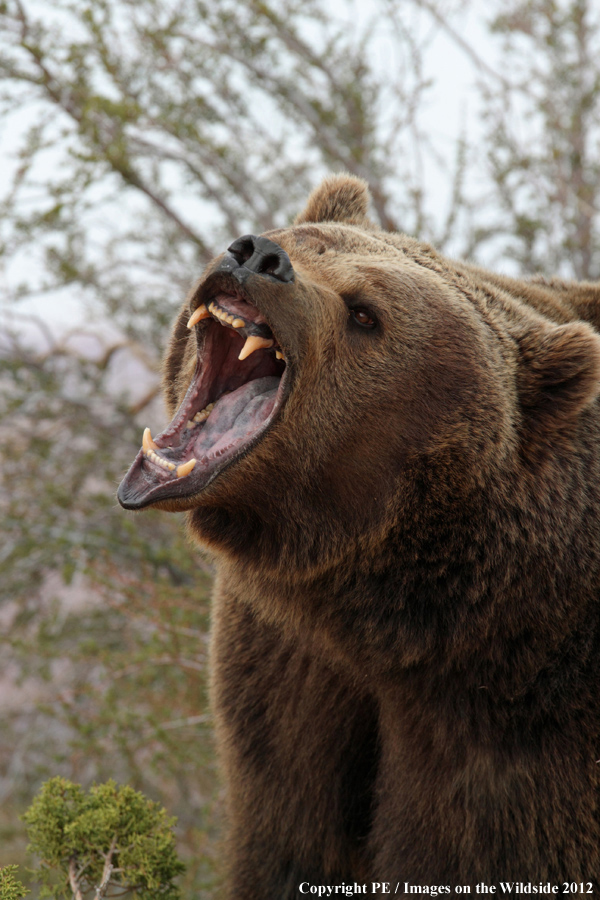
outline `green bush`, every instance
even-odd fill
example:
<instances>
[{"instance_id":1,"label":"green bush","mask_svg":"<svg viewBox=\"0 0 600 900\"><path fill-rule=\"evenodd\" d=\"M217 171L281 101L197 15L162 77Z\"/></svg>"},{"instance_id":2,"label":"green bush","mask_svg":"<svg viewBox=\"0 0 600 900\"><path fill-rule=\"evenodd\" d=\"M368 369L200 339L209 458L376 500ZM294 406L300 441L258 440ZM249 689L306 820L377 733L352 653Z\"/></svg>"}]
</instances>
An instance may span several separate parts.
<instances>
[{"instance_id":1,"label":"green bush","mask_svg":"<svg viewBox=\"0 0 600 900\"><path fill-rule=\"evenodd\" d=\"M57 776L45 783L24 817L30 842L30 849L41 860L34 874L42 886L40 897L61 898L71 897L80 900L93 890L96 900L111 894L111 888L117 889L119 896L129 892L141 900L149 900L160 897L166 900L178 900L181 891L172 882L185 868L178 858L173 833L174 819L168 817L164 808L128 786L119 786L113 781L93 786L87 794L81 786ZM14 893L5 895L7 900L23 895Z\"/></svg>"}]
</instances>

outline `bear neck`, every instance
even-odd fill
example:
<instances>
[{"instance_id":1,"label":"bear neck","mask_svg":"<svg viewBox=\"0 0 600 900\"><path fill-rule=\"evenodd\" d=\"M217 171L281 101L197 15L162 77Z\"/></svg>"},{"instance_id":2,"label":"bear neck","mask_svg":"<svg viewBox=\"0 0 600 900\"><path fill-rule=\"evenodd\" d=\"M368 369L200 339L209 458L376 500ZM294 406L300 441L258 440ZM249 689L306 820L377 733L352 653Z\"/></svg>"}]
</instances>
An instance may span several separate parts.
<instances>
[{"instance_id":1,"label":"bear neck","mask_svg":"<svg viewBox=\"0 0 600 900\"><path fill-rule=\"evenodd\" d=\"M589 535L600 523L591 509L600 507L600 497L594 499L579 491L579 474L557 455L533 472L520 465L491 469L484 484L474 485L460 496L434 488L440 484L438 467L430 460L413 469L397 495L395 513L377 531L341 546L332 542L327 553L327 536L336 526L315 514L310 534L301 527L302 519L271 527L268 518L213 519L230 543L216 553L219 582L227 592L251 606L257 616L295 640L301 635L334 664L396 686L420 685L414 696L430 689L432 706L439 697L456 696L483 720L501 714L514 717L536 703L540 715L551 708L559 715L564 697L578 691L584 697L590 669L599 657L598 604L589 571L600 577L600 560ZM545 529L535 529L532 523L547 520ZM585 558L585 576L577 561Z\"/></svg>"}]
</instances>

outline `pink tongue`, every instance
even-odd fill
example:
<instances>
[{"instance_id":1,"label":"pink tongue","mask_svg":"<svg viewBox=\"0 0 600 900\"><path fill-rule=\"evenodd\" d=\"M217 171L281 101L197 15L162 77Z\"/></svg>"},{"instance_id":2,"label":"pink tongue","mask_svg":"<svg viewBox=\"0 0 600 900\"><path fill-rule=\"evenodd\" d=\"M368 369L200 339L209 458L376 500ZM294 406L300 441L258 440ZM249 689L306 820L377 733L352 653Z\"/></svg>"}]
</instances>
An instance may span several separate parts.
<instances>
[{"instance_id":1,"label":"pink tongue","mask_svg":"<svg viewBox=\"0 0 600 900\"><path fill-rule=\"evenodd\" d=\"M273 408L280 381L275 375L254 380L245 384L231 393L220 398L217 402L194 444L193 455L200 464L223 454L227 449L245 442L254 434L262 423L266 420Z\"/></svg>"}]
</instances>

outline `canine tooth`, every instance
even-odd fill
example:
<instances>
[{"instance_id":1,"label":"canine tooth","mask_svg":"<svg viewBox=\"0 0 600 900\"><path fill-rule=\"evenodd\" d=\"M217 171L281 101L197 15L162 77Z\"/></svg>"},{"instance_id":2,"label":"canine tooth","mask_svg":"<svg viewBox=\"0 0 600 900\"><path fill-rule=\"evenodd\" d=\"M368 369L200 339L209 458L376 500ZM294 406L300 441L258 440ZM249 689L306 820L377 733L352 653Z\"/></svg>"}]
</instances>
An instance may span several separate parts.
<instances>
[{"instance_id":1,"label":"canine tooth","mask_svg":"<svg viewBox=\"0 0 600 900\"><path fill-rule=\"evenodd\" d=\"M283 352L279 350L276 350L275 353L276 358L280 360L285 360L285 358Z\"/></svg>"},{"instance_id":2,"label":"canine tooth","mask_svg":"<svg viewBox=\"0 0 600 900\"><path fill-rule=\"evenodd\" d=\"M246 358L258 349L273 347L274 340L264 338L254 335L249 335L246 339L246 341L238 357L239 361Z\"/></svg>"},{"instance_id":3,"label":"canine tooth","mask_svg":"<svg viewBox=\"0 0 600 900\"><path fill-rule=\"evenodd\" d=\"M186 463L178 466L176 472L178 478L188 475L192 471L195 466L196 462L195 457Z\"/></svg>"},{"instance_id":4,"label":"canine tooth","mask_svg":"<svg viewBox=\"0 0 600 900\"><path fill-rule=\"evenodd\" d=\"M143 449L146 454L151 450L158 449L158 445L153 441L149 427L146 427L143 434Z\"/></svg>"},{"instance_id":5,"label":"canine tooth","mask_svg":"<svg viewBox=\"0 0 600 900\"><path fill-rule=\"evenodd\" d=\"M210 314L205 304L198 306L188 321L187 326L188 329L192 329L198 322L210 315Z\"/></svg>"},{"instance_id":6,"label":"canine tooth","mask_svg":"<svg viewBox=\"0 0 600 900\"><path fill-rule=\"evenodd\" d=\"M239 318L234 318L231 324L236 328L240 328L245 326L245 321L241 318L237 317Z\"/></svg>"}]
</instances>

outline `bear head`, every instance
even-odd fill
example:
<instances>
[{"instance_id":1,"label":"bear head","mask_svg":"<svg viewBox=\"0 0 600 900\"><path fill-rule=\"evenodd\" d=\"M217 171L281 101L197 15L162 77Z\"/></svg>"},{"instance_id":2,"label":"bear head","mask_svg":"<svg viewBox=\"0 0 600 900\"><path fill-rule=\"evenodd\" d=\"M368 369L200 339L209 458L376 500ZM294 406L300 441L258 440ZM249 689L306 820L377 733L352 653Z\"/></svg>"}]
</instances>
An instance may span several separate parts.
<instances>
[{"instance_id":1,"label":"bear head","mask_svg":"<svg viewBox=\"0 0 600 900\"><path fill-rule=\"evenodd\" d=\"M143 446L119 489L118 500L129 510L152 506L171 511L188 510L192 532L213 551L242 559L249 556L267 566L320 569L356 552L373 554L392 531L422 529L442 511L467 510L488 502L492 491L507 496L513 488L560 465L600 384L600 339L584 322L554 321L542 305L528 303L505 285L488 282L478 269L444 259L429 246L406 236L382 231L368 218L369 196L365 182L343 175L326 178L292 226L259 236L243 235L207 267L185 302L174 327L164 369L164 389L172 422L154 439L146 432Z\"/></svg>"}]
</instances>

